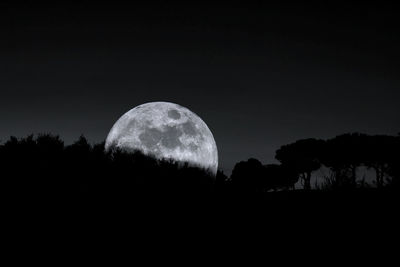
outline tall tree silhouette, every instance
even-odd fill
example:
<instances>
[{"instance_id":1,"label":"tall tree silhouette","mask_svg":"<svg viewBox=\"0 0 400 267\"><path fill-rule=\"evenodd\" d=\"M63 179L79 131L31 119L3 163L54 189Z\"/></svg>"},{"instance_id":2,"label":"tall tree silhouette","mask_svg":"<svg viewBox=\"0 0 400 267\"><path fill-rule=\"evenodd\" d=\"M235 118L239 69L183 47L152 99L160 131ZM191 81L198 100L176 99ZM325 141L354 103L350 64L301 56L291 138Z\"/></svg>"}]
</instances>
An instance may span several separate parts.
<instances>
[{"instance_id":1,"label":"tall tree silhouette","mask_svg":"<svg viewBox=\"0 0 400 267\"><path fill-rule=\"evenodd\" d=\"M394 141L394 145L392 147L391 152L391 159L389 160L388 173L392 178L391 182L390 180L390 185L399 190L400 186L400 152L399 154L400 148L400 134L392 141Z\"/></svg>"},{"instance_id":2,"label":"tall tree silhouette","mask_svg":"<svg viewBox=\"0 0 400 267\"><path fill-rule=\"evenodd\" d=\"M365 165L370 168L374 169L376 176L376 184L378 188L383 187L385 183L385 178L389 176L396 177L396 164L398 158L399 150L399 137L382 135L375 135L373 136L369 136L366 138L365 147L368 147L365 152L364 159ZM386 181L390 183L392 181Z\"/></svg>"},{"instance_id":3,"label":"tall tree silhouette","mask_svg":"<svg viewBox=\"0 0 400 267\"><path fill-rule=\"evenodd\" d=\"M324 141L315 139L303 139L291 144L285 145L280 148L276 152L275 158L283 164L287 168L298 174L298 177L302 179L303 185L305 190L311 190L311 178L312 172L320 168L320 156L324 145Z\"/></svg>"},{"instance_id":4,"label":"tall tree silhouette","mask_svg":"<svg viewBox=\"0 0 400 267\"><path fill-rule=\"evenodd\" d=\"M351 134L346 134L340 135L326 141L321 160L324 165L330 168L334 176L333 186L342 188L347 187L355 188L357 185L357 168L362 165L365 160L366 152L369 149L366 144L367 135L356 133Z\"/></svg>"}]
</instances>

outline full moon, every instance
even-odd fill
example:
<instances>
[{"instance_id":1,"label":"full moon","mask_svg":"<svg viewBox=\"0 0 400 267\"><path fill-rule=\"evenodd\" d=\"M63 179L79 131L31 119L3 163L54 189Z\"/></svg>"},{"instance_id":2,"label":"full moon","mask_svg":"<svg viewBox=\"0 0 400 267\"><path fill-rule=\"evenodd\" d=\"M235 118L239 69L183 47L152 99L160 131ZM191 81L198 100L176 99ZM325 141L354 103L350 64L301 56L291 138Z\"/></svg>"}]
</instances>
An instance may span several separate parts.
<instances>
[{"instance_id":1,"label":"full moon","mask_svg":"<svg viewBox=\"0 0 400 267\"><path fill-rule=\"evenodd\" d=\"M111 129L107 137L105 145L106 152L115 148L131 151L136 150L159 159L163 159L172 160L179 163L186 162L190 165L208 170L215 176L217 172L218 164L218 153L216 143L210 130L204 121L194 113L188 109L177 104L166 102L150 102L138 106L130 110L120 117Z\"/></svg>"}]
</instances>

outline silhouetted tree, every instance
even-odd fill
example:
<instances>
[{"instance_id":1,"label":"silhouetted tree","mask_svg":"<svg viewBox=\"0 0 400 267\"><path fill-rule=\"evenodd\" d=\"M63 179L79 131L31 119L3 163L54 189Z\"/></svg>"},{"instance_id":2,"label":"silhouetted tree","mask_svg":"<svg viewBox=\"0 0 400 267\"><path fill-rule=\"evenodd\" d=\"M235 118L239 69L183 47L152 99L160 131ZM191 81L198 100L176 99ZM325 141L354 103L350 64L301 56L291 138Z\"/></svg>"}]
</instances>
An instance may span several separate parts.
<instances>
[{"instance_id":1,"label":"silhouetted tree","mask_svg":"<svg viewBox=\"0 0 400 267\"><path fill-rule=\"evenodd\" d=\"M276 151L275 158L281 162L286 168L298 174L298 177L302 179L303 185L305 190L311 190L311 176L312 172L320 168L320 157L322 149L323 149L324 141L315 139L304 139L291 144L282 146L281 148Z\"/></svg>"},{"instance_id":2,"label":"silhouetted tree","mask_svg":"<svg viewBox=\"0 0 400 267\"><path fill-rule=\"evenodd\" d=\"M366 166L373 169L376 175L376 185L379 189L384 186L385 182L384 178L390 176L396 176L396 171L392 171L396 169L396 157L398 157L399 152L398 137L382 135L375 135L373 136L369 136L366 138L365 147L367 147L364 152L363 159ZM386 181L387 183L392 181Z\"/></svg>"},{"instance_id":3,"label":"silhouetted tree","mask_svg":"<svg viewBox=\"0 0 400 267\"><path fill-rule=\"evenodd\" d=\"M400 132L394 141L395 143L391 150L392 151L391 155L392 155L391 159L389 162L388 174L392 177L391 183L390 185L399 190L400 186L400 152L399 154L400 148Z\"/></svg>"},{"instance_id":4,"label":"silhouetted tree","mask_svg":"<svg viewBox=\"0 0 400 267\"><path fill-rule=\"evenodd\" d=\"M236 190L245 191L249 192L252 191L262 191L263 179L265 174L264 171L264 167L259 160L251 158L246 161L241 161L234 166L230 179L231 177L232 184Z\"/></svg>"},{"instance_id":5,"label":"silhouetted tree","mask_svg":"<svg viewBox=\"0 0 400 267\"><path fill-rule=\"evenodd\" d=\"M321 160L324 165L330 168L333 173L334 182L333 183L334 187L341 188L355 188L357 185L357 168L362 165L365 160L366 149L366 142L367 136L359 133L353 133L351 134L346 134L340 135L326 141Z\"/></svg>"}]
</instances>

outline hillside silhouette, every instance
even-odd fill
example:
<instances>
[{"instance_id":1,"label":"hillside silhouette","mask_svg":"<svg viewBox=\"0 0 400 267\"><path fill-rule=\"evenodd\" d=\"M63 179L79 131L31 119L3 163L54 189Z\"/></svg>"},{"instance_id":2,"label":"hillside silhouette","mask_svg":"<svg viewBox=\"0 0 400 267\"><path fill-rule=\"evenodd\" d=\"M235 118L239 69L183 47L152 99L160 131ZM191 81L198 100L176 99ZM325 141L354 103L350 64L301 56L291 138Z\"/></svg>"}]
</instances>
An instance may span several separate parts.
<instances>
[{"instance_id":1,"label":"hillside silhouette","mask_svg":"<svg viewBox=\"0 0 400 267\"><path fill-rule=\"evenodd\" d=\"M126 151L115 149L106 153L104 149L104 142L92 145L83 135L71 145L65 145L59 136L48 134L30 135L23 138L11 137L0 146L0 162L4 174L2 180L4 193L18 194L26 198L50 196L56 197L87 196L92 198L117 197L130 197L134 195L173 196L180 194L194 195L221 194L262 194L279 191L295 191L295 184L301 184L301 191L334 191L370 189L398 190L399 184L399 162L400 136L372 135L353 133L340 135L328 140L306 139L282 146L276 152L276 158L281 164L262 164L259 160L252 158L236 164L229 178L219 170L215 178L206 170L173 161L161 160L143 154L139 151ZM311 174L323 167L330 171L318 186L311 188ZM369 183L357 176L357 171L361 166L374 174L375 179Z\"/></svg>"},{"instance_id":2,"label":"hillside silhouette","mask_svg":"<svg viewBox=\"0 0 400 267\"><path fill-rule=\"evenodd\" d=\"M6 229L14 229L13 241L17 235L38 242L43 241L43 233L51 237L57 232L56 238L65 246L82 246L83 251L87 250L84 243L79 245L77 241L86 236L94 250L98 250L105 241L125 246L127 241L142 246L153 239L167 242L165 252L172 250L168 244L174 240L181 240L182 244L199 244L200 240L208 242L220 239L223 248L242 253L253 239L261 241L270 249L280 250L283 254L302 248L307 251L306 241L322 242L336 249L333 241L356 240L357 245L341 244L340 248L354 255L354 249L362 247L363 240L378 240L379 244L386 244L382 237L394 237L398 228L399 150L399 136L372 136L355 133L341 135L328 140L306 139L283 146L276 151L276 158L281 164L264 164L253 158L237 163L229 177L219 170L215 178L205 170L169 161L161 161L136 151L132 152L117 150L110 152L104 151L104 143L92 144L83 136L71 145L65 145L59 136L48 134L30 135L23 138L11 137L0 146L1 189L7 211L6 222L12 221ZM321 187L312 186L311 177L318 169L323 167L330 170ZM357 175L360 167L369 168L375 175L374 181L367 183ZM221 247L211 242L217 254ZM229 248L230 244L243 244L238 247ZM35 251L36 245L31 244L29 251ZM249 248L259 247L253 242ZM121 241L128 235L130 240Z\"/></svg>"}]
</instances>

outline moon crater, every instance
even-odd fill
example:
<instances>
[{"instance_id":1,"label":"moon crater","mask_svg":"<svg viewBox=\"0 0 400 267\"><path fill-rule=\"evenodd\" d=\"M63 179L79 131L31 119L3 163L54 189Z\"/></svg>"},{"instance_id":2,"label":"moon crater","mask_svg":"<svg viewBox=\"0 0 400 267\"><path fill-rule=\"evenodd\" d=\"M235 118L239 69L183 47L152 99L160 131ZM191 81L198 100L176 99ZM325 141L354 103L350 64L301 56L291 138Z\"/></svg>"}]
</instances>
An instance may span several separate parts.
<instances>
[{"instance_id":1,"label":"moon crater","mask_svg":"<svg viewBox=\"0 0 400 267\"><path fill-rule=\"evenodd\" d=\"M177 110L169 110L168 112L168 116L173 119L176 120L180 119L181 115L180 114Z\"/></svg>"}]
</instances>

